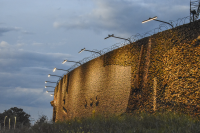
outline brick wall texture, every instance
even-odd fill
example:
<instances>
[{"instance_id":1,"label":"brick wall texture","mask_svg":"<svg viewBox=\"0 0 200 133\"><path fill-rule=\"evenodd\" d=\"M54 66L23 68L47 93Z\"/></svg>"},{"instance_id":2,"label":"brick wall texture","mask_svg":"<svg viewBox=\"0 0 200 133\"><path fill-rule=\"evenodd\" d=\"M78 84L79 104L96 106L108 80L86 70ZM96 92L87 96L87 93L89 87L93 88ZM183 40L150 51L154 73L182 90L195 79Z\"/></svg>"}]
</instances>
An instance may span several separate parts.
<instances>
[{"instance_id":1,"label":"brick wall texture","mask_svg":"<svg viewBox=\"0 0 200 133\"><path fill-rule=\"evenodd\" d=\"M136 111L145 111L149 112L158 111L174 110L193 115L200 115L200 52L200 21L195 21L195 22L187 24L168 30L164 31L142 39L107 53L80 66L64 76L54 90L54 100L50 103L54 107L53 112L53 117L55 121L59 120L70 119L77 117L88 117L97 114L102 114L106 116L112 114L119 115L123 113L128 113Z\"/></svg>"}]
</instances>

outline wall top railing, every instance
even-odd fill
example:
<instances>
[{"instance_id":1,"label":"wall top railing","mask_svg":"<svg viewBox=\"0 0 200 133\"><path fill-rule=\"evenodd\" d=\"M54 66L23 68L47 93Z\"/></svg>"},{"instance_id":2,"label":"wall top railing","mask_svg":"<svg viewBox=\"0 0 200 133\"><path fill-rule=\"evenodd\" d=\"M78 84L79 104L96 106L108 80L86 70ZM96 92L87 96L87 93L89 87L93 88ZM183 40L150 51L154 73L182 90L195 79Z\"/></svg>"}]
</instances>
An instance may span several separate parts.
<instances>
[{"instance_id":1,"label":"wall top railing","mask_svg":"<svg viewBox=\"0 0 200 133\"><path fill-rule=\"evenodd\" d=\"M91 60L96 58L109 52L119 48L127 45L131 43L130 42L126 40L127 41L125 41L121 43L117 43L107 48L105 48L99 51L100 50L92 50L97 52L95 54L94 52L91 56L84 58L80 61L78 61L82 64L89 62ZM159 27L149 31L143 34L136 33L138 34L134 35L133 35L129 38L128 38L131 42L135 42L142 39L143 38L151 36L160 32L162 32L166 30L172 29L172 26L171 26L167 24L163 23L159 25ZM177 19L176 21L169 20L169 24L170 22L173 26L175 28L181 25L185 24L190 23L190 16L188 16L186 17ZM67 73L63 74L62 77L67 74L69 73L76 68L80 66L80 64L79 63L75 63L72 67L69 68ZM58 79L57 84L60 83L58 82L63 78L59 78L59 80ZM97 53L101 52L100 53L100 54Z\"/></svg>"}]
</instances>

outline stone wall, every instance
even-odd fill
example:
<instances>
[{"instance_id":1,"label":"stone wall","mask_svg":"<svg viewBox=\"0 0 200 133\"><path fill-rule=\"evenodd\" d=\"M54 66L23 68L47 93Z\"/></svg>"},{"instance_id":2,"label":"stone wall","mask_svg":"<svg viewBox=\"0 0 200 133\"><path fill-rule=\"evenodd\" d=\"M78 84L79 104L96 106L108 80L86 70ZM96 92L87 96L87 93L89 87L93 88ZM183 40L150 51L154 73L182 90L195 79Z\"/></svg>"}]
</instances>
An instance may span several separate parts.
<instances>
[{"instance_id":1,"label":"stone wall","mask_svg":"<svg viewBox=\"0 0 200 133\"><path fill-rule=\"evenodd\" d=\"M125 112L144 111L152 112L157 110L161 111L170 110L178 110L187 113L198 115L199 113L198 109L200 105L199 95L200 85L200 36L200 21L195 21L195 22L183 25L142 39L118 49L114 50L88 62L80 66L64 76L55 89L54 96L54 100L51 105L54 106L54 118L57 120L70 119L76 117L85 117L90 116L95 113L107 115L110 114L120 114Z\"/></svg>"}]
</instances>

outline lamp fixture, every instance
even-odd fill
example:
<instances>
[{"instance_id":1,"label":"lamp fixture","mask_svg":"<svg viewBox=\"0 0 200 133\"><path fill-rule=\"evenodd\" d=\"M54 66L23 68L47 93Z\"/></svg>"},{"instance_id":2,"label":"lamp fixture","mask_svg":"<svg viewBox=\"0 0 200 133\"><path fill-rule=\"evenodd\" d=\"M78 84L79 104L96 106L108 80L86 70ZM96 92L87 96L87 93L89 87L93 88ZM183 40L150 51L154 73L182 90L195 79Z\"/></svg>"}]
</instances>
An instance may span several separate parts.
<instances>
[{"instance_id":1,"label":"lamp fixture","mask_svg":"<svg viewBox=\"0 0 200 133\"><path fill-rule=\"evenodd\" d=\"M62 79L62 76L54 75L49 74L48 77L53 76L61 77Z\"/></svg>"},{"instance_id":2,"label":"lamp fixture","mask_svg":"<svg viewBox=\"0 0 200 133\"><path fill-rule=\"evenodd\" d=\"M157 19L157 16L156 16L152 18L147 19L149 20L142 21L142 23L145 23L149 21Z\"/></svg>"},{"instance_id":3,"label":"lamp fixture","mask_svg":"<svg viewBox=\"0 0 200 133\"><path fill-rule=\"evenodd\" d=\"M46 93L51 92L55 92L53 91L46 91Z\"/></svg>"},{"instance_id":4,"label":"lamp fixture","mask_svg":"<svg viewBox=\"0 0 200 133\"><path fill-rule=\"evenodd\" d=\"M84 47L83 49L80 49L82 50L77 53L79 53L83 52L85 49Z\"/></svg>"},{"instance_id":5,"label":"lamp fixture","mask_svg":"<svg viewBox=\"0 0 200 133\"><path fill-rule=\"evenodd\" d=\"M158 21L164 23L169 24L173 29L173 25L167 22L159 20L157 20L157 16L156 16L152 18L147 19L149 20L142 21L142 23L145 23L152 20Z\"/></svg>"},{"instance_id":6,"label":"lamp fixture","mask_svg":"<svg viewBox=\"0 0 200 133\"><path fill-rule=\"evenodd\" d=\"M52 86L45 86L45 88L50 87L56 88Z\"/></svg>"},{"instance_id":7,"label":"lamp fixture","mask_svg":"<svg viewBox=\"0 0 200 133\"><path fill-rule=\"evenodd\" d=\"M66 71L70 72L67 70L54 68L53 71L54 73L56 70L60 70Z\"/></svg>"},{"instance_id":8,"label":"lamp fixture","mask_svg":"<svg viewBox=\"0 0 200 133\"><path fill-rule=\"evenodd\" d=\"M58 83L56 82L45 81L45 83L49 82L50 83Z\"/></svg>"},{"instance_id":9,"label":"lamp fixture","mask_svg":"<svg viewBox=\"0 0 200 133\"><path fill-rule=\"evenodd\" d=\"M79 63L81 66L81 63L79 62L73 61L65 60L61 63L63 64L67 62L72 62Z\"/></svg>"},{"instance_id":10,"label":"lamp fixture","mask_svg":"<svg viewBox=\"0 0 200 133\"><path fill-rule=\"evenodd\" d=\"M84 48L82 49L77 53L80 53L84 51L87 51L97 53L101 55L101 53L96 51L88 50L87 50Z\"/></svg>"}]
</instances>

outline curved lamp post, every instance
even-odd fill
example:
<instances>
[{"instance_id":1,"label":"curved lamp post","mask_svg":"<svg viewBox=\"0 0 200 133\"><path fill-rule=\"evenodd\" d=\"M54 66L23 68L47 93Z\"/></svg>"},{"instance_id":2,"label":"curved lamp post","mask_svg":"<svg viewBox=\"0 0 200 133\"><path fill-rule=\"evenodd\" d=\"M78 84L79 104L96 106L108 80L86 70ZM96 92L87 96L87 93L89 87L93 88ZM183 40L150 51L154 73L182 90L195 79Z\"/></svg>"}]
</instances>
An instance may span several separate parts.
<instances>
[{"instance_id":1,"label":"curved lamp post","mask_svg":"<svg viewBox=\"0 0 200 133\"><path fill-rule=\"evenodd\" d=\"M152 18L150 18L147 20L142 21L142 23L145 23L152 20L158 21L163 23L170 24L168 25L172 26L172 28L174 28L173 25L167 22L159 20L157 20L157 16L156 16Z\"/></svg>"},{"instance_id":2,"label":"curved lamp post","mask_svg":"<svg viewBox=\"0 0 200 133\"><path fill-rule=\"evenodd\" d=\"M59 69L55 67L53 70L54 73L56 70L61 70L69 72L68 70L60 69Z\"/></svg>"},{"instance_id":3,"label":"curved lamp post","mask_svg":"<svg viewBox=\"0 0 200 133\"><path fill-rule=\"evenodd\" d=\"M62 76L54 75L49 74L48 77L53 76L61 77L62 79Z\"/></svg>"},{"instance_id":4,"label":"curved lamp post","mask_svg":"<svg viewBox=\"0 0 200 133\"><path fill-rule=\"evenodd\" d=\"M79 62L73 61L65 60L61 63L63 64L67 62L72 62L79 63L81 66L81 63Z\"/></svg>"},{"instance_id":5,"label":"curved lamp post","mask_svg":"<svg viewBox=\"0 0 200 133\"><path fill-rule=\"evenodd\" d=\"M130 39L123 38L114 36L114 34L110 35L107 35L109 36L103 39L106 39L110 37L118 38L121 39L129 41L131 43L132 43Z\"/></svg>"},{"instance_id":6,"label":"curved lamp post","mask_svg":"<svg viewBox=\"0 0 200 133\"><path fill-rule=\"evenodd\" d=\"M46 93L51 92L55 92L53 91L46 91Z\"/></svg>"},{"instance_id":7,"label":"curved lamp post","mask_svg":"<svg viewBox=\"0 0 200 133\"><path fill-rule=\"evenodd\" d=\"M5 121L7 116L5 116L4 121L4 131L5 129Z\"/></svg>"},{"instance_id":8,"label":"curved lamp post","mask_svg":"<svg viewBox=\"0 0 200 133\"><path fill-rule=\"evenodd\" d=\"M57 82L45 81L45 83L49 82L50 83L57 83Z\"/></svg>"},{"instance_id":9,"label":"curved lamp post","mask_svg":"<svg viewBox=\"0 0 200 133\"><path fill-rule=\"evenodd\" d=\"M97 53L101 55L101 53L99 52L88 50L87 50L84 48L82 49L77 53L80 53L84 51L87 51Z\"/></svg>"},{"instance_id":10,"label":"curved lamp post","mask_svg":"<svg viewBox=\"0 0 200 133\"><path fill-rule=\"evenodd\" d=\"M50 87L56 88L53 86L45 86L45 88Z\"/></svg>"}]
</instances>

